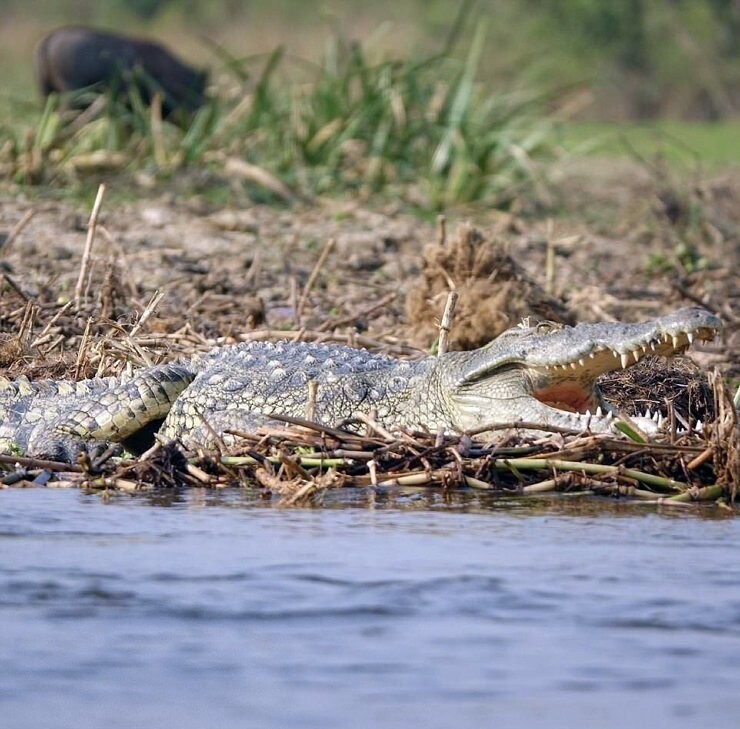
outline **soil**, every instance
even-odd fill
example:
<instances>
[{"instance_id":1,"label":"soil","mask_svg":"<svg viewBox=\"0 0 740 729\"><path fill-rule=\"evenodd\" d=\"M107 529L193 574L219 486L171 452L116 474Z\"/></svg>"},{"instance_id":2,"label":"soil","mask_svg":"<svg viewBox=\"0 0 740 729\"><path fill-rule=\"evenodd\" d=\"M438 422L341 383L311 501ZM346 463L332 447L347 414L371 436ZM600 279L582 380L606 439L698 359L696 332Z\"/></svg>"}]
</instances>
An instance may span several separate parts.
<instances>
[{"instance_id":1,"label":"soil","mask_svg":"<svg viewBox=\"0 0 740 729\"><path fill-rule=\"evenodd\" d=\"M81 305L60 309L74 298L86 238L89 210L9 188L0 194L0 328L4 335L0 363L6 376L84 375L109 373L243 338L290 336L344 341L412 356L428 350L438 337L437 325L450 286L461 293L451 337L452 349L479 346L526 316L570 322L601 319L639 320L697 302L721 316L726 325L722 340L700 347L692 356L703 371L717 366L735 388L740 377L740 279L740 174L704 182L679 182L641 167L592 162L572 162L554 173L547 209L523 204L520 213L478 209L450 211L443 224L429 222L395 204L326 200L284 208L252 204L238 208L213 205L196 195L181 196L165 191L118 205L103 201ZM132 338L128 333L160 291L164 295ZM31 214L21 230L12 230Z\"/></svg>"}]
</instances>

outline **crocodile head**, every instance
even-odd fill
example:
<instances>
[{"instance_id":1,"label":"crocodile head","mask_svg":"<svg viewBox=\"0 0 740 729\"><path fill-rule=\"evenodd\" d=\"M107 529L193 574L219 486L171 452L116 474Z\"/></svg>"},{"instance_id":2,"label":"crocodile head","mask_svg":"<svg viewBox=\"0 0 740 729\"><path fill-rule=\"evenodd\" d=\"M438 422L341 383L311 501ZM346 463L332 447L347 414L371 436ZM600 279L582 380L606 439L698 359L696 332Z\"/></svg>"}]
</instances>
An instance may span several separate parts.
<instances>
[{"instance_id":1,"label":"crocodile head","mask_svg":"<svg viewBox=\"0 0 740 729\"><path fill-rule=\"evenodd\" d=\"M705 309L690 307L644 323L626 324L612 322L579 324L571 327L547 322L531 325L527 322L508 330L486 346L475 351L450 353L439 359L448 361L450 365L443 365L447 392L447 405L458 429L467 430L490 424L520 421L576 429L608 430L611 409L601 396L596 381L600 374L633 365L647 355L655 354L670 357L685 350L695 339L711 340L720 328L720 320Z\"/></svg>"}]
</instances>

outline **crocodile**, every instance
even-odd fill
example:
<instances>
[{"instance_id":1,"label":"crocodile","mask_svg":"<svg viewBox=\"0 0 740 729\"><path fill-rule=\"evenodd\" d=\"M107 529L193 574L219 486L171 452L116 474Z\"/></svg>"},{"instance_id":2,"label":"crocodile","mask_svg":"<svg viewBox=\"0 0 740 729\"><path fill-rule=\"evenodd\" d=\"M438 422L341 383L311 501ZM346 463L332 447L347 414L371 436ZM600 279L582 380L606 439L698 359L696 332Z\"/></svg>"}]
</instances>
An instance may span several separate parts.
<instances>
[{"instance_id":1,"label":"crocodile","mask_svg":"<svg viewBox=\"0 0 740 729\"><path fill-rule=\"evenodd\" d=\"M108 377L78 381L0 380L0 451L72 462L80 451L124 441L157 423L161 441L177 441L188 449L233 442L234 432L252 432L279 416L307 418L325 426L365 427L357 414L369 415L386 430L413 429L454 432L483 431L498 424L514 423L526 428L608 431L613 429L612 408L602 397L595 379L605 372L628 367L651 353L668 357L687 349L694 339L711 340L720 329L720 319L702 308L688 307L643 323L581 323L574 326L523 322L477 350L448 352L418 360L405 360L339 345L298 342L249 342L223 346L191 358L145 368L127 377Z\"/></svg>"}]
</instances>

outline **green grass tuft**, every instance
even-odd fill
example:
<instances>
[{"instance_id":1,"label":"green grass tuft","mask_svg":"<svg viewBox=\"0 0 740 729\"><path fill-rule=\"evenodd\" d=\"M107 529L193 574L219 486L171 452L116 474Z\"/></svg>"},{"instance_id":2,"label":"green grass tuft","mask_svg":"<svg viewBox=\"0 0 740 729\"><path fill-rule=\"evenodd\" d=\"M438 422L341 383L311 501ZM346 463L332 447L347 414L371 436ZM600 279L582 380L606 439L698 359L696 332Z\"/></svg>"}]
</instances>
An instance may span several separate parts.
<instances>
[{"instance_id":1,"label":"green grass tuft","mask_svg":"<svg viewBox=\"0 0 740 729\"><path fill-rule=\"evenodd\" d=\"M505 207L535 180L533 158L546 152L549 126L537 115L538 95L520 92L494 93L475 80L485 37L485 25L479 25L463 62L440 54L423 60L395 59L369 61L361 45L331 41L318 68L302 69L303 78L296 79L296 65L279 47L266 58L227 63L228 80L214 97L182 127L162 120L133 93L123 102L108 96L85 123L70 121L52 98L31 129L4 130L11 141L5 148L0 170L17 182L29 184L69 182L97 173L145 171L156 178L188 166L205 167L214 173L229 176L224 168L229 160L242 160L277 182L266 187L280 195L281 187L303 196L343 193L405 195L412 189L414 199L431 209L474 200ZM247 183L260 186L265 179L252 176ZM246 67L261 63L261 73Z\"/></svg>"}]
</instances>

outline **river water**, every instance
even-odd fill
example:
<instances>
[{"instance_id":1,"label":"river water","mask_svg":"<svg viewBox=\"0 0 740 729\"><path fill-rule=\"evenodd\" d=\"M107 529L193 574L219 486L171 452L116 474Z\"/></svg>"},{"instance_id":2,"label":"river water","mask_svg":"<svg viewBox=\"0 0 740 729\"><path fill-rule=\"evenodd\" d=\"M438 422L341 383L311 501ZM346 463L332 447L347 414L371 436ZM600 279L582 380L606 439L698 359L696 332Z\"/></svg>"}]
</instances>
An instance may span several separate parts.
<instances>
[{"instance_id":1,"label":"river water","mask_svg":"<svg viewBox=\"0 0 740 729\"><path fill-rule=\"evenodd\" d=\"M654 508L578 498L514 502L418 493L383 497L357 492L330 495L321 509L281 509L248 492L184 490L176 496L103 496L71 490L11 489L0 492L0 727L29 729L261 727L326 729L536 727L740 727L740 520L694 509L656 513Z\"/></svg>"}]
</instances>

